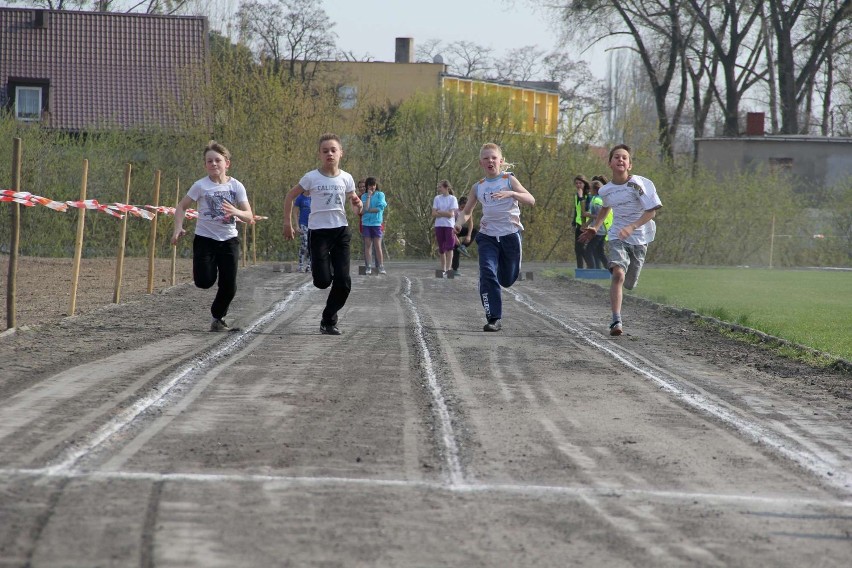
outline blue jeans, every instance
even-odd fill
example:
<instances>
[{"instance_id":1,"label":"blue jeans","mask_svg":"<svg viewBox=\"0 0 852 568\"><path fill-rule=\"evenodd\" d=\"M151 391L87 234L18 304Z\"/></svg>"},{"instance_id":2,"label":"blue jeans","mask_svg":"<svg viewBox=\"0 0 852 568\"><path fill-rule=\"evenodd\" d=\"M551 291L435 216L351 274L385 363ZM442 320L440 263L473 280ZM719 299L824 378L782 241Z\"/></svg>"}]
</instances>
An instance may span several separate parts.
<instances>
[{"instance_id":1,"label":"blue jeans","mask_svg":"<svg viewBox=\"0 0 852 568\"><path fill-rule=\"evenodd\" d=\"M478 248L480 277L479 284L479 291L481 300L487 319L502 319L502 300L501 287L510 287L518 278L520 271L522 252L520 232L500 237L494 237L486 235L480 232L475 238Z\"/></svg>"}]
</instances>

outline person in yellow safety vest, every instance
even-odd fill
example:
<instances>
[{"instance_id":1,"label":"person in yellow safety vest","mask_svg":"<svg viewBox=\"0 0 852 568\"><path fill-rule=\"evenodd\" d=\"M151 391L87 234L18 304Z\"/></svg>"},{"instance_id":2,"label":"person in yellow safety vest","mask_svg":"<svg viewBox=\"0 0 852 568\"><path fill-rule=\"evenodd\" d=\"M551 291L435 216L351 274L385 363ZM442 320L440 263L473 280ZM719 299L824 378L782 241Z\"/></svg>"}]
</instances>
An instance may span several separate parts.
<instances>
[{"instance_id":1,"label":"person in yellow safety vest","mask_svg":"<svg viewBox=\"0 0 852 568\"><path fill-rule=\"evenodd\" d=\"M583 229L587 220L588 205L590 198L590 186L588 180L582 175L577 175L574 179L574 184L576 191L574 198L574 216L572 223L575 230L575 235L574 244L577 268L594 268L594 263L590 249L588 245L579 241L579 236L583 233Z\"/></svg>"},{"instance_id":2,"label":"person in yellow safety vest","mask_svg":"<svg viewBox=\"0 0 852 568\"><path fill-rule=\"evenodd\" d=\"M607 269L609 262L605 252L605 243L608 238L607 233L613 221L613 210L611 209L605 219L603 224L598 230L596 234L587 245L591 251L594 264L593 267L597 269ZM601 187L607 183L607 179L603 176L595 176L590 184L591 190L588 212L589 219L594 220L600 210L603 206L603 200L598 194Z\"/></svg>"}]
</instances>

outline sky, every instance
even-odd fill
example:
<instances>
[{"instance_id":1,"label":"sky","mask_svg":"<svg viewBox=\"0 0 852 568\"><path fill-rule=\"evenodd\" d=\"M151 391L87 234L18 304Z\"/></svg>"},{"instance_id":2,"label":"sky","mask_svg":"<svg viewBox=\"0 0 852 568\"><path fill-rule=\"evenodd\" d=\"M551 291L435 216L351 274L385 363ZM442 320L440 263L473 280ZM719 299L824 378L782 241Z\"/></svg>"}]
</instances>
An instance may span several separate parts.
<instances>
[{"instance_id":1,"label":"sky","mask_svg":"<svg viewBox=\"0 0 852 568\"><path fill-rule=\"evenodd\" d=\"M548 53L557 47L559 30L540 9L532 9L526 0L355 0L323 0L323 7L335 25L337 47L344 52L352 52L359 60L369 53L375 61L394 61L395 37L414 37L414 49L431 39L440 39L445 44L457 41L468 41L494 49L495 55L501 55L512 49L534 45ZM602 65L605 60L602 50L581 54L572 54L572 60L584 59L593 63L593 72L601 78L606 72Z\"/></svg>"}]
</instances>

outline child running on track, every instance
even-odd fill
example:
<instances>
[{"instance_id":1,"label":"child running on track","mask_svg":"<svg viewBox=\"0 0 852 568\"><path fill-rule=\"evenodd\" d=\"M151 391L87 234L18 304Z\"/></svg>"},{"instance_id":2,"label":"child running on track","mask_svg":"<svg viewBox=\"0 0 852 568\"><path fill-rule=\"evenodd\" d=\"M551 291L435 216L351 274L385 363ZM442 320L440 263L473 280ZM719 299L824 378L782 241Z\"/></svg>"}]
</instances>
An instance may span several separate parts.
<instances>
[{"instance_id":1,"label":"child running on track","mask_svg":"<svg viewBox=\"0 0 852 568\"><path fill-rule=\"evenodd\" d=\"M578 238L585 242L591 241L611 210L615 212L608 233L607 249L611 279L610 295L612 314L610 336L620 336L623 332L621 310L623 295L622 286L630 291L637 285L649 243L655 239L656 228L653 218L662 205L652 181L646 178L629 174L632 167L630 148L623 143L614 147L609 153L609 166L612 171L612 180L598 191L603 204L596 217Z\"/></svg>"},{"instance_id":2,"label":"child running on track","mask_svg":"<svg viewBox=\"0 0 852 568\"><path fill-rule=\"evenodd\" d=\"M193 242L193 279L197 288L208 289L218 281L218 289L211 307L212 320L209 331L226 331L230 329L224 320L237 289L237 276L240 253L240 243L236 226L236 217L247 223L253 223L254 219L245 188L239 181L227 175L231 157L230 151L218 142L211 140L204 149L205 167L208 175L192 185L175 210L175 224L171 241L174 246L186 232L183 228L186 211L194 201L198 203L198 214Z\"/></svg>"},{"instance_id":3,"label":"child running on track","mask_svg":"<svg viewBox=\"0 0 852 568\"><path fill-rule=\"evenodd\" d=\"M302 193L311 197L311 213L309 219L309 242L314 286L321 289L331 287L320 321L320 333L328 335L338 335L342 333L337 326L339 310L344 306L351 290L350 263L350 249L351 237L344 205L347 198L356 215L362 215L362 202L356 192L355 182L351 175L338 167L344 154L340 138L335 134L327 133L320 137L319 148L320 167L305 174L297 184L285 196L283 232L285 239L292 240L295 234L291 219L294 199Z\"/></svg>"},{"instance_id":4,"label":"child running on track","mask_svg":"<svg viewBox=\"0 0 852 568\"><path fill-rule=\"evenodd\" d=\"M478 246L480 277L479 291L487 322L482 330L488 332L501 331L502 307L501 287L510 287L519 277L522 257L520 210L519 203L534 206L536 200L511 173L503 171L511 166L506 164L499 146L488 142L481 147L479 162L486 176L472 186L465 206L456 220L455 231L460 232L470 217L477 203L481 203L483 211L478 234L475 239Z\"/></svg>"}]
</instances>

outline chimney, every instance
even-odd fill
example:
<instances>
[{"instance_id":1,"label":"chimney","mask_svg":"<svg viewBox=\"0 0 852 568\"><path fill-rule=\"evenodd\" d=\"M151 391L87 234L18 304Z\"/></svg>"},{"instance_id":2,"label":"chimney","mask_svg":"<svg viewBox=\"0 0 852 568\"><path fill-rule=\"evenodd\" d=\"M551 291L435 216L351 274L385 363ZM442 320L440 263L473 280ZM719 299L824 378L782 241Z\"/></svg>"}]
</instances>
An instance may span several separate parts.
<instances>
[{"instance_id":1,"label":"chimney","mask_svg":"<svg viewBox=\"0 0 852 568\"><path fill-rule=\"evenodd\" d=\"M395 63L413 63L414 49L414 42L413 38L398 37L395 41Z\"/></svg>"},{"instance_id":2,"label":"chimney","mask_svg":"<svg viewBox=\"0 0 852 568\"><path fill-rule=\"evenodd\" d=\"M761 112L747 112L746 136L765 136L765 113Z\"/></svg>"}]
</instances>

